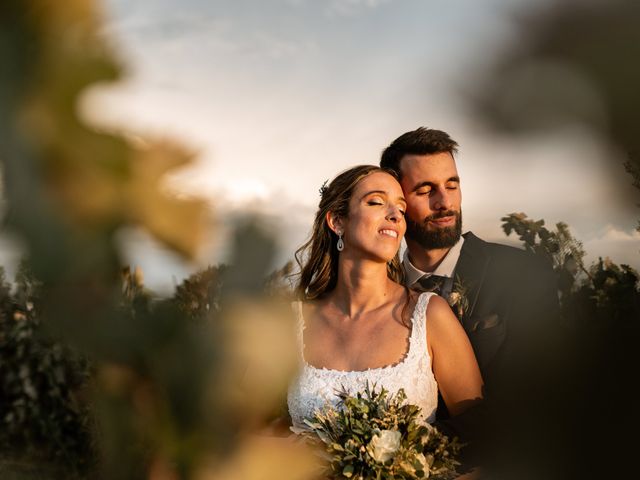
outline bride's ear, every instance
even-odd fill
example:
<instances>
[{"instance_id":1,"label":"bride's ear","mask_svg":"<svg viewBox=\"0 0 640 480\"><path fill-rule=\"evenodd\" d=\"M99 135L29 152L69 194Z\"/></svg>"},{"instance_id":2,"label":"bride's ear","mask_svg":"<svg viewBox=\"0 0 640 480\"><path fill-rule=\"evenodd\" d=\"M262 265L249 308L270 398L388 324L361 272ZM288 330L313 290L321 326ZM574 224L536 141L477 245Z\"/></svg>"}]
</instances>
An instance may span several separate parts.
<instances>
[{"instance_id":1,"label":"bride's ear","mask_svg":"<svg viewBox=\"0 0 640 480\"><path fill-rule=\"evenodd\" d=\"M333 212L327 212L326 216L326 220L327 224L332 231L337 234L342 234L344 231L344 223L342 218Z\"/></svg>"}]
</instances>

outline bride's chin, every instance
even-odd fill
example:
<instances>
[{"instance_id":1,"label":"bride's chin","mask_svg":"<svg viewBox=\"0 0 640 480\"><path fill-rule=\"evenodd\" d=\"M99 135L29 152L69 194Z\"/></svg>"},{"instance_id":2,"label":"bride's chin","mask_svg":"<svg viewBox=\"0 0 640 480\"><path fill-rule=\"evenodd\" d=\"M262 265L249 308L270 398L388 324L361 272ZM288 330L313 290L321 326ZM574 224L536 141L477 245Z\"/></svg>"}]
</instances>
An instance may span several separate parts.
<instances>
[{"instance_id":1,"label":"bride's chin","mask_svg":"<svg viewBox=\"0 0 640 480\"><path fill-rule=\"evenodd\" d=\"M388 264L389 263L394 259L397 252L396 250L392 255L387 252L384 255L380 255L380 254L376 256L376 260L380 263Z\"/></svg>"},{"instance_id":2,"label":"bride's chin","mask_svg":"<svg viewBox=\"0 0 640 480\"><path fill-rule=\"evenodd\" d=\"M350 256L353 258L358 258L362 260L371 262L372 261L377 263L386 264L392 261L395 257L399 250L399 249L394 250L392 249L363 249L357 250L355 248Z\"/></svg>"}]
</instances>

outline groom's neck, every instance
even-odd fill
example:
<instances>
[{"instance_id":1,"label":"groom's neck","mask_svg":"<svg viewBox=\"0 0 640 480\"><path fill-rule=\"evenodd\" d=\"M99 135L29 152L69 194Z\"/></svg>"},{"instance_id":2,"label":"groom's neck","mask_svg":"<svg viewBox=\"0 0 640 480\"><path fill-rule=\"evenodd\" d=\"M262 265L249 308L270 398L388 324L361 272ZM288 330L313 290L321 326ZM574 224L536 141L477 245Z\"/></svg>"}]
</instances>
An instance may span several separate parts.
<instances>
[{"instance_id":1,"label":"groom's neck","mask_svg":"<svg viewBox=\"0 0 640 480\"><path fill-rule=\"evenodd\" d=\"M426 249L416 242L407 239L407 247L409 254L409 258L413 266L424 272L433 272L440 264L449 251L451 247L439 249Z\"/></svg>"}]
</instances>

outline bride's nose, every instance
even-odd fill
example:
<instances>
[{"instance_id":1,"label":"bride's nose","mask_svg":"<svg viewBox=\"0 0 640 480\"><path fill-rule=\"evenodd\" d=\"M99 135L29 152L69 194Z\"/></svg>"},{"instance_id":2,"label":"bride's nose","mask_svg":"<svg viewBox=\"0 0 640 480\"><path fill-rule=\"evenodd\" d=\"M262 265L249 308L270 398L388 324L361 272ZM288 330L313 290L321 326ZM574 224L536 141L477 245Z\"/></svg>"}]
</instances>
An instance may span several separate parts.
<instances>
[{"instance_id":1,"label":"bride's nose","mask_svg":"<svg viewBox=\"0 0 640 480\"><path fill-rule=\"evenodd\" d=\"M391 206L387 214L386 219L395 223L400 221L402 217L402 213L400 209L399 208L395 206Z\"/></svg>"}]
</instances>

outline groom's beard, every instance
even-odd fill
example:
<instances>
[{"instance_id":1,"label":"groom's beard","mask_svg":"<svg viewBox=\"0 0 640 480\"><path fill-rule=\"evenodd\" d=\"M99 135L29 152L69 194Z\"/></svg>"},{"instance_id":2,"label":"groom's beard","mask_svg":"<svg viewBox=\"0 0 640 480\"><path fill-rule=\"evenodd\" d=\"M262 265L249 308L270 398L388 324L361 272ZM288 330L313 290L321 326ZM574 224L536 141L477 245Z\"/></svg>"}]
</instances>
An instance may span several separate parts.
<instances>
[{"instance_id":1,"label":"groom's beard","mask_svg":"<svg viewBox=\"0 0 640 480\"><path fill-rule=\"evenodd\" d=\"M441 212L428 216L420 223L414 221L407 217L406 222L407 227L406 232L406 237L418 243L419 245L428 250L434 249L449 248L455 245L460 237L462 232L462 213L451 210L449 211ZM436 227L428 228L430 220L435 220L452 215L456 217L454 226L440 228Z\"/></svg>"}]
</instances>

